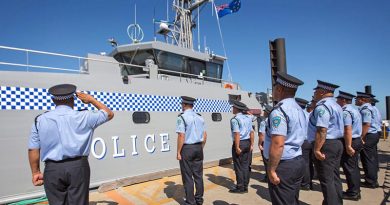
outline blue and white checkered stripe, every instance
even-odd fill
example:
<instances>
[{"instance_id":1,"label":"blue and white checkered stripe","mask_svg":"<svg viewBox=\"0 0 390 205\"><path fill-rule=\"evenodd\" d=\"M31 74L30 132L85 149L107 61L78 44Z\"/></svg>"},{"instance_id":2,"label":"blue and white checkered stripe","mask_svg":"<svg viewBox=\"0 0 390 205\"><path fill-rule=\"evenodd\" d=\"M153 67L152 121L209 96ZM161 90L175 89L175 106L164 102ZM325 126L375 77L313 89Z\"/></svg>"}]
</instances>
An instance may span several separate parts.
<instances>
[{"instance_id":1,"label":"blue and white checkered stripe","mask_svg":"<svg viewBox=\"0 0 390 205\"><path fill-rule=\"evenodd\" d=\"M96 99L106 105L111 109L115 111L144 111L167 112L181 112L181 101L180 97L136 94L99 92L93 91L86 92L91 95ZM10 87L6 86L0 86L0 110L51 110L55 109L55 105L52 101L47 89L39 88ZM194 112L230 112L230 105L228 101L224 100L198 99L194 107ZM83 104L78 98L75 105L76 110L86 109L91 110L95 109L93 105L89 104L90 105Z\"/></svg>"}]
</instances>

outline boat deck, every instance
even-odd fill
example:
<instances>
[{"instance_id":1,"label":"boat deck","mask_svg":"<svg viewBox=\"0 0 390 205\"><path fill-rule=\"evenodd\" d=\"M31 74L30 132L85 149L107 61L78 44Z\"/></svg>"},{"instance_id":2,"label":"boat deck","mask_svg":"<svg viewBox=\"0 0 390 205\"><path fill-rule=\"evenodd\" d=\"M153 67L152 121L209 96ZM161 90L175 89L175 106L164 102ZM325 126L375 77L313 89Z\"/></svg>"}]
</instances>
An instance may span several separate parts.
<instances>
[{"instance_id":1,"label":"boat deck","mask_svg":"<svg viewBox=\"0 0 390 205\"><path fill-rule=\"evenodd\" d=\"M271 204L267 184L260 181L264 176L264 170L263 163L259 157L253 158L253 166L248 194L233 194L228 192L228 189L234 185L235 177L234 171L231 164L204 169L205 205L231 205L240 204L244 205L257 204ZM180 175L174 176L137 184L102 193L95 191L91 191L90 196L90 205L114 205L118 204L141 205L168 205L183 204L184 191ZM379 143L379 156L380 166L379 181L380 187L376 189L361 188L362 199L357 202L344 200L344 204L390 204L389 198L390 178L390 140L385 140L381 139ZM300 198L301 204L321 204L323 199L319 182L315 179L314 184L314 190L308 191L300 191ZM342 173L343 189L346 189L345 177ZM39 204L48 204L46 201Z\"/></svg>"}]
</instances>

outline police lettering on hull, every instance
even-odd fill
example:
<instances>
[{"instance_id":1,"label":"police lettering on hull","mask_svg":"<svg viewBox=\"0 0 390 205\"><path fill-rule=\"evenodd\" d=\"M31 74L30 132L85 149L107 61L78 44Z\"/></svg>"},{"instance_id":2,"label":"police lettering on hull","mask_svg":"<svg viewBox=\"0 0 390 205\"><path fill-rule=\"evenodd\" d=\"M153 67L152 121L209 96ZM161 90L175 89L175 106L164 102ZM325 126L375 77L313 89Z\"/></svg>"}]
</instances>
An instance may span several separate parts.
<instances>
[{"instance_id":1,"label":"police lettering on hull","mask_svg":"<svg viewBox=\"0 0 390 205\"><path fill-rule=\"evenodd\" d=\"M121 138L118 136L111 136L112 141L108 142L107 142L102 138L98 137L94 138L91 144L91 152L92 156L99 160L103 160L110 151L112 151L112 158L115 158L139 155L139 150L142 145L138 146L138 142L143 144L143 149L147 152L151 154L155 153L156 149L160 152L169 152L170 150L169 137L169 133L162 133L157 135L153 134L149 134L144 137L143 141L136 135L132 135L129 137L125 137ZM112 142L112 146L108 145L111 142ZM109 147L112 147L112 150L109 150ZM161 140L157 141L156 142L156 138Z\"/></svg>"}]
</instances>

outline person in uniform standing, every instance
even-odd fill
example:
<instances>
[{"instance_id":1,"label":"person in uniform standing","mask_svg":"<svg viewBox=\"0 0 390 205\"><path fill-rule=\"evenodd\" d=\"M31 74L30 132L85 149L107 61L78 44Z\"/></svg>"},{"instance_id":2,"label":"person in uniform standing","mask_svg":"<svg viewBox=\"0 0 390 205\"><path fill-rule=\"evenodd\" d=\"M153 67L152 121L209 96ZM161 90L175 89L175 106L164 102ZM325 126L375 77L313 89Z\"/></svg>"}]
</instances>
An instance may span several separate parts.
<instances>
[{"instance_id":1,"label":"person in uniform standing","mask_svg":"<svg viewBox=\"0 0 390 205\"><path fill-rule=\"evenodd\" d=\"M249 108L247 106L243 112L243 114L251 120L252 124L252 132L251 130L250 135L251 145L255 144L254 143L254 132L256 125L257 117L253 115ZM252 168L253 151L253 147L252 145L249 155L249 176L250 176ZM250 177L249 177L245 180L248 180L244 183L248 185L249 183Z\"/></svg>"},{"instance_id":2,"label":"person in uniform standing","mask_svg":"<svg viewBox=\"0 0 390 205\"><path fill-rule=\"evenodd\" d=\"M278 72L275 86L273 90L273 98L278 102L270 114L267 127L267 131L264 144L264 156L267 160L267 168L269 192L271 197L272 204L288 204L290 205L299 204L299 192L304 170L304 160L302 156L302 151L301 147L305 139L307 124L304 112L294 99L298 86L303 85L302 81L292 76L285 73Z\"/></svg>"},{"instance_id":3,"label":"person in uniform standing","mask_svg":"<svg viewBox=\"0 0 390 205\"><path fill-rule=\"evenodd\" d=\"M232 155L234 168L236 176L236 186L228 191L234 193L241 193L248 192L248 188L250 173L250 154L253 149L253 139L250 138L253 137L253 133L252 120L248 117L243 114L243 112L247 107L244 103L237 101L232 101L233 111L234 116L231 120L231 127L233 143L232 148Z\"/></svg>"},{"instance_id":4,"label":"person in uniform standing","mask_svg":"<svg viewBox=\"0 0 390 205\"><path fill-rule=\"evenodd\" d=\"M258 126L258 145L260 152L261 150L261 155L263 160L265 171L265 175L263 179L261 179L262 182L266 182L268 181L267 170L266 159L265 159L263 149L266 132L266 126L268 123L268 118L269 114L272 110L272 107L268 105L265 105L264 114L261 118L261 119Z\"/></svg>"},{"instance_id":5,"label":"person in uniform standing","mask_svg":"<svg viewBox=\"0 0 390 205\"><path fill-rule=\"evenodd\" d=\"M327 205L333 205L342 204L342 185L339 171L341 158L343 151L342 139L344 135L343 110L337 103L333 95L334 91L340 86L318 80L318 84L316 88L314 88L314 100L318 100L317 104L309 120L308 139L310 142L314 142L313 151L315 157L314 159L314 163L321 186L324 199L322 204Z\"/></svg>"},{"instance_id":6,"label":"person in uniform standing","mask_svg":"<svg viewBox=\"0 0 390 205\"><path fill-rule=\"evenodd\" d=\"M379 110L376 106L376 103L380 102L379 101L373 97L371 103L372 107L376 114L377 120L378 130L378 134L380 138L383 134L382 131L382 118L381 114Z\"/></svg>"},{"instance_id":7,"label":"person in uniform standing","mask_svg":"<svg viewBox=\"0 0 390 205\"><path fill-rule=\"evenodd\" d=\"M89 204L89 198L90 167L88 161L88 156L90 151L92 136L95 128L112 119L114 115L112 111L103 104L90 95L79 92L75 94L84 104L91 104L99 110L97 111L78 111L74 110L74 95L76 90L76 86L69 84L60 84L52 87L48 90L56 107L53 111L47 112L36 117L31 129L31 133L29 137L28 153L29 161L32 173L32 183L36 186L44 185L44 187L49 203L53 205L60 204ZM40 168L39 159L45 163L44 174L41 173Z\"/></svg>"},{"instance_id":8,"label":"person in uniform standing","mask_svg":"<svg viewBox=\"0 0 390 205\"><path fill-rule=\"evenodd\" d=\"M365 93L361 92L357 92L357 95L355 103L358 106L360 106L359 110L362 118L362 137L363 149L360 154L362 164L365 175L365 181L361 185L365 187L371 188L375 188L379 187L378 181L378 160L377 145L379 141L377 118L375 113L370 103L372 95Z\"/></svg>"},{"instance_id":9,"label":"person in uniform standing","mask_svg":"<svg viewBox=\"0 0 390 205\"><path fill-rule=\"evenodd\" d=\"M183 113L179 115L177 119L176 130L178 134L177 147L177 160L179 160L180 168L186 197L185 204L192 205L199 205L203 204L204 187L203 178L203 160L204 158L203 151L207 138L205 122L201 115L193 111L193 107L196 99L182 95L182 107ZM196 191L194 196L194 182Z\"/></svg>"},{"instance_id":10,"label":"person in uniform standing","mask_svg":"<svg viewBox=\"0 0 390 205\"><path fill-rule=\"evenodd\" d=\"M337 97L337 103L341 106L343 110L344 132L344 138L343 140L344 150L341 161L341 164L345 174L348 188L347 188L346 192L343 192L343 199L352 200L358 201L361 197L360 192L360 171L358 165L358 158L360 151L362 148L361 138L362 130L362 122L360 114L358 110L352 105L352 101L355 96L347 92L339 91L339 95Z\"/></svg>"},{"instance_id":11,"label":"person in uniform standing","mask_svg":"<svg viewBox=\"0 0 390 205\"><path fill-rule=\"evenodd\" d=\"M314 172L314 168L312 159L313 151L311 143L307 140L307 129L306 131L305 140L303 144L302 145L302 155L305 160L305 166L303 179L301 185L301 189L304 190L311 190L313 187L312 183ZM309 102L307 100L300 98L295 98L295 99L299 106L303 109L305 116L307 124L308 126L309 118L309 112L307 112L306 107Z\"/></svg>"}]
</instances>

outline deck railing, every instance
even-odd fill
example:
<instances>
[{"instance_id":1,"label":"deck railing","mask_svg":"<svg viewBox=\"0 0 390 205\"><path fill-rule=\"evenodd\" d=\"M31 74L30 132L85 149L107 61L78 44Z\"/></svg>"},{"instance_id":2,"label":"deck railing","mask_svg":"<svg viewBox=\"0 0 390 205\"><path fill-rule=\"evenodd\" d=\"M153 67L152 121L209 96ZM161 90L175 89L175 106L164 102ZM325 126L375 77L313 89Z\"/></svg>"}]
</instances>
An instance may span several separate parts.
<instances>
[{"instance_id":1,"label":"deck railing","mask_svg":"<svg viewBox=\"0 0 390 205\"><path fill-rule=\"evenodd\" d=\"M108 63L120 66L129 66L141 68L148 73L149 71L146 66L135 65L135 64L122 63L115 61L105 60L93 58L83 57L72 55L62 54L58 53L41 51L35 50L27 49L5 46L0 45L0 49L11 51L15 51L24 52L25 59L25 63L21 63L7 62L0 60L0 65L20 67L26 67L26 72L30 72L31 68L36 69L44 69L50 71L60 71L67 72L85 74L89 74L88 69L87 62L92 61ZM34 54L40 54L49 56L53 56L62 57L70 59L75 59L78 61L78 65L77 69L72 69L60 67L47 66L41 65L34 65L30 63L31 55ZM201 80L202 84L204 84L206 79L206 81L220 83L221 87L223 87L227 84L231 85L230 89L239 89L239 85L236 83L217 78L181 72L171 70L161 69L157 69L158 74L167 73L174 75L179 77L180 83L183 79L187 79L189 78Z\"/></svg>"}]
</instances>

